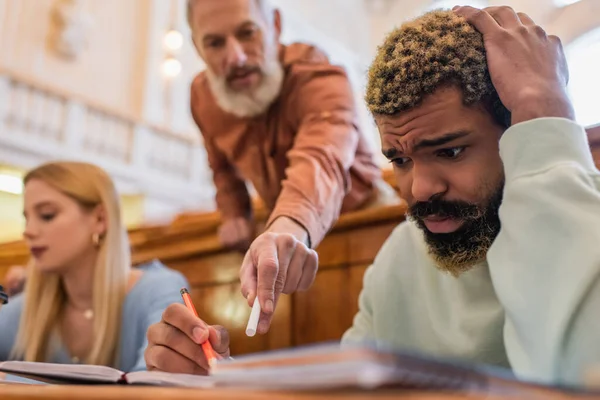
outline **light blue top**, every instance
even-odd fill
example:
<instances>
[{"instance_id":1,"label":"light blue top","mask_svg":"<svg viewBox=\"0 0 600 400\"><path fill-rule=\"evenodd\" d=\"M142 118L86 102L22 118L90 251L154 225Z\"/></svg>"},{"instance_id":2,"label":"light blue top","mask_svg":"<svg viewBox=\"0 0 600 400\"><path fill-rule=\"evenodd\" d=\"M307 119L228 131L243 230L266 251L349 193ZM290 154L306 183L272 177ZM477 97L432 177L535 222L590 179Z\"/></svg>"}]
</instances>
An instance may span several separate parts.
<instances>
[{"instance_id":1,"label":"light blue top","mask_svg":"<svg viewBox=\"0 0 600 400\"><path fill-rule=\"evenodd\" d=\"M139 280L126 296L123 307L120 348L117 368L124 372L129 372L147 369L144 358L144 352L147 346L146 332L150 325L160 321L164 310L168 305L178 302L182 303L180 292L181 287L188 287L188 282L179 272L169 269L156 260L152 262L136 267L144 271ZM23 296L19 295L9 299L9 303L0 308L0 361L8 360L13 346L15 342L24 300ZM67 349L60 342L48 362L71 364L72 362Z\"/></svg>"}]
</instances>

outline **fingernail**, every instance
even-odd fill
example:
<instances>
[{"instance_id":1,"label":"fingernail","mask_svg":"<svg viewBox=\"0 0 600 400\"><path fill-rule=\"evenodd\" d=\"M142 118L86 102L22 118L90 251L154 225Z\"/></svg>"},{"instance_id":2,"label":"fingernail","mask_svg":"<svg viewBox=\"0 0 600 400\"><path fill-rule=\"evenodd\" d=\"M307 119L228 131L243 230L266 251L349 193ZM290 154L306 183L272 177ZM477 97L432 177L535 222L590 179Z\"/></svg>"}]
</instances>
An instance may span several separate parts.
<instances>
[{"instance_id":1,"label":"fingernail","mask_svg":"<svg viewBox=\"0 0 600 400\"><path fill-rule=\"evenodd\" d=\"M203 328L198 326L193 329L192 334L194 341L198 344L202 344L204 337L203 339L204 330Z\"/></svg>"},{"instance_id":2,"label":"fingernail","mask_svg":"<svg viewBox=\"0 0 600 400\"><path fill-rule=\"evenodd\" d=\"M269 313L273 313L273 301L269 299L265 303L265 308L264 312Z\"/></svg>"},{"instance_id":3,"label":"fingernail","mask_svg":"<svg viewBox=\"0 0 600 400\"><path fill-rule=\"evenodd\" d=\"M268 331L269 325L267 322L268 321L262 321L259 323L258 330L260 334L262 334L266 333Z\"/></svg>"}]
</instances>

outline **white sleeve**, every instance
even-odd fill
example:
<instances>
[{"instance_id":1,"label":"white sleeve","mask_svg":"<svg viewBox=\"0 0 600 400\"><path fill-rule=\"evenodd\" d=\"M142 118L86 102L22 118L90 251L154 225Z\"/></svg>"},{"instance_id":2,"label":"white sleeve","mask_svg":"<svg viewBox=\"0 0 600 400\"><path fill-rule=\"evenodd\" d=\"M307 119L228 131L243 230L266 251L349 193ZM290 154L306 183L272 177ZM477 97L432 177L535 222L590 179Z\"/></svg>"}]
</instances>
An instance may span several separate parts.
<instances>
[{"instance_id":1,"label":"white sleeve","mask_svg":"<svg viewBox=\"0 0 600 400\"><path fill-rule=\"evenodd\" d=\"M500 142L500 154L504 164L506 182L500 214L501 230L488 254L491 275L497 295L505 310L504 340L507 353L515 373L522 378L551 383L578 384L586 368L600 361L600 175L594 164L585 131L582 127L566 119L554 118L542 118L515 125L505 132Z\"/></svg>"}]
</instances>

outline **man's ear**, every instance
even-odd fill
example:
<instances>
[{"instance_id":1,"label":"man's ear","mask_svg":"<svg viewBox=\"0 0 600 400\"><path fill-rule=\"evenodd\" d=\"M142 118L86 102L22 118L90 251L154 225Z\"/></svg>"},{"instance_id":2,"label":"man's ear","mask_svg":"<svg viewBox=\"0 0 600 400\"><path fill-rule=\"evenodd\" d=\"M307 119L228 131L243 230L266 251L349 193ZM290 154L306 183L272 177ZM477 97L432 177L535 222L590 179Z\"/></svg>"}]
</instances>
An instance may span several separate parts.
<instances>
[{"instance_id":1,"label":"man's ear","mask_svg":"<svg viewBox=\"0 0 600 400\"><path fill-rule=\"evenodd\" d=\"M282 23L281 14L279 9L274 9L274 23L275 33L277 41L279 41L281 35L282 29Z\"/></svg>"}]
</instances>

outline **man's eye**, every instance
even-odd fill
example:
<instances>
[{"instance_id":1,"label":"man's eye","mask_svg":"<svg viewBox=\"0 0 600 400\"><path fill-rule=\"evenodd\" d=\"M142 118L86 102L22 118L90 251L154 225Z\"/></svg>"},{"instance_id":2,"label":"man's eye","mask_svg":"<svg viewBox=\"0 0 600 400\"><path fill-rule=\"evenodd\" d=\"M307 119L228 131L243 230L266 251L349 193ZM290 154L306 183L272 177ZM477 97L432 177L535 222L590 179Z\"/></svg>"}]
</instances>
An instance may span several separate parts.
<instances>
[{"instance_id":1,"label":"man's eye","mask_svg":"<svg viewBox=\"0 0 600 400\"><path fill-rule=\"evenodd\" d=\"M223 46L224 42L225 41L219 40L212 40L205 42L206 46L206 47L213 48L218 48Z\"/></svg>"},{"instance_id":2,"label":"man's eye","mask_svg":"<svg viewBox=\"0 0 600 400\"><path fill-rule=\"evenodd\" d=\"M253 29L245 29L240 32L238 36L239 36L240 39L249 39L253 37L255 32L255 30Z\"/></svg>"},{"instance_id":3,"label":"man's eye","mask_svg":"<svg viewBox=\"0 0 600 400\"><path fill-rule=\"evenodd\" d=\"M459 156L464 151L465 147L456 147L452 148L439 150L437 153L439 157L440 156L446 158L455 158Z\"/></svg>"},{"instance_id":4,"label":"man's eye","mask_svg":"<svg viewBox=\"0 0 600 400\"><path fill-rule=\"evenodd\" d=\"M411 161L410 158L406 157L399 157L390 161L390 162L399 167L404 167Z\"/></svg>"}]
</instances>

